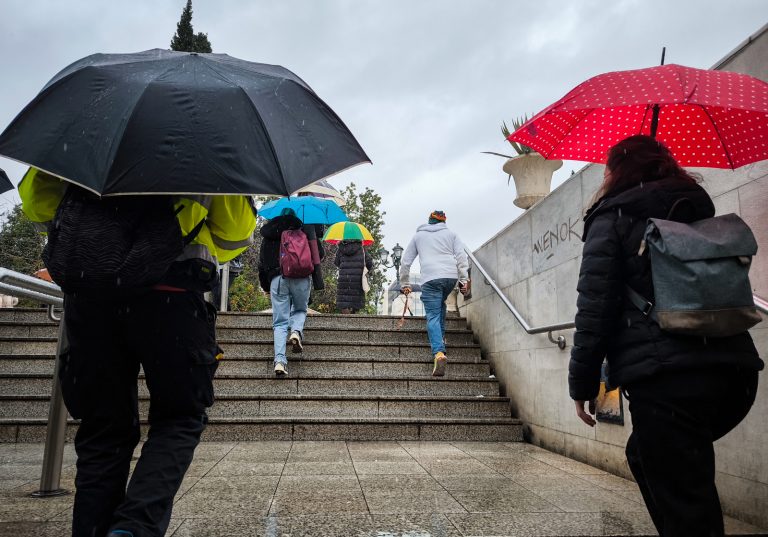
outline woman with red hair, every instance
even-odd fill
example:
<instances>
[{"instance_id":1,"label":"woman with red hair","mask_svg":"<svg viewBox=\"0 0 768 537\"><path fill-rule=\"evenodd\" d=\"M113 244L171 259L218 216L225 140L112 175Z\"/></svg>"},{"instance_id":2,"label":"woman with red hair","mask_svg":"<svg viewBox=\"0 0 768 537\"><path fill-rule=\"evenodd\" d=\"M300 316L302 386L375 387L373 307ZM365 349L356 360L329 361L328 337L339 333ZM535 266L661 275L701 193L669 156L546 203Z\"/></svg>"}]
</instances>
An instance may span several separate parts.
<instances>
[{"instance_id":1,"label":"woman with red hair","mask_svg":"<svg viewBox=\"0 0 768 537\"><path fill-rule=\"evenodd\" d=\"M764 367L748 332L721 338L685 336L662 331L657 323L634 306L626 297L627 286L653 301L650 258L640 250L648 218L657 218L688 222L714 217L715 209L708 194L689 173L680 167L668 149L654 138L639 135L625 139L609 150L603 184L585 218L583 256L579 278L575 337L569 367L569 389L579 417L590 427L596 423L584 406L598 395L602 362L607 358L609 385L621 387L628 399L634 429L626 445L627 460L660 536L720 536L724 534L721 508L715 485L715 465L713 441L727 434L746 416L755 399L759 371ZM669 211L681 198L687 200L671 216Z\"/></svg>"}]
</instances>

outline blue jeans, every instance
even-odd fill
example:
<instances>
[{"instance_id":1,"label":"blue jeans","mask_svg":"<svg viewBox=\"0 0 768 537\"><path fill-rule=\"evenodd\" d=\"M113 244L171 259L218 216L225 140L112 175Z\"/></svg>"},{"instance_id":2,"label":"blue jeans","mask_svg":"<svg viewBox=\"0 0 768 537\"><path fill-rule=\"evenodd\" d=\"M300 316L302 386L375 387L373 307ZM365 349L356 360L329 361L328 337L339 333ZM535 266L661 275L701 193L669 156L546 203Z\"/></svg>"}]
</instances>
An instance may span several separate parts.
<instances>
[{"instance_id":1,"label":"blue jeans","mask_svg":"<svg viewBox=\"0 0 768 537\"><path fill-rule=\"evenodd\" d=\"M421 300L424 306L427 324L427 330L432 352L433 354L446 351L444 340L445 330L445 320L447 309L445 302L450 293L455 287L457 283L457 279L445 278L431 280L422 285L421 296Z\"/></svg>"},{"instance_id":2,"label":"blue jeans","mask_svg":"<svg viewBox=\"0 0 768 537\"><path fill-rule=\"evenodd\" d=\"M296 279L283 278L282 276L277 276L271 281L270 292L273 314L273 322L275 363L287 364L286 354L286 341L290 331L297 331L303 337L303 333L311 287L311 277Z\"/></svg>"}]
</instances>

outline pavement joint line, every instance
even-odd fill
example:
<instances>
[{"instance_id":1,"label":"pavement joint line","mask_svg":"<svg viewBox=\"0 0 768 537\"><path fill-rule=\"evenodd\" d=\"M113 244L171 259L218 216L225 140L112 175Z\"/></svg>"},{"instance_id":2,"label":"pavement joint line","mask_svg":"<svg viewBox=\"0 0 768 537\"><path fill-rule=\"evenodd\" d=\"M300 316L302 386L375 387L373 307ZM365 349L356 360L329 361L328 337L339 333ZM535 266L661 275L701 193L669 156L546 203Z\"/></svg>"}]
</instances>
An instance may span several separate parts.
<instances>
[{"instance_id":1,"label":"pavement joint line","mask_svg":"<svg viewBox=\"0 0 768 537\"><path fill-rule=\"evenodd\" d=\"M295 433L294 428L296 426L292 425L291 430L291 444L282 467L280 475L274 489L267 512L266 516L269 517L277 494L278 489L290 457L295 442L294 437Z\"/></svg>"},{"instance_id":2,"label":"pavement joint line","mask_svg":"<svg viewBox=\"0 0 768 537\"><path fill-rule=\"evenodd\" d=\"M347 453L350 458L357 482L358 486L360 489L363 499L365 503L369 518L373 516L371 512L365 492L360 481L359 474L358 474L354 458L353 458L349 449L349 441L345 441L345 446L347 450Z\"/></svg>"}]
</instances>

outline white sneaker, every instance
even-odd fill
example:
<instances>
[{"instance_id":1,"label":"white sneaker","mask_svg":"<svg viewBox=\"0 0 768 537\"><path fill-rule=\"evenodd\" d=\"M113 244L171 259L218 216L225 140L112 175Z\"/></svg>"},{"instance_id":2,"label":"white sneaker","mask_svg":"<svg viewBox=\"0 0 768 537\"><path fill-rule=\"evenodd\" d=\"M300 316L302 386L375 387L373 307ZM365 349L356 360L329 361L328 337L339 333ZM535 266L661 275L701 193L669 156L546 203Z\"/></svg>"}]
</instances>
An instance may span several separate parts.
<instances>
[{"instance_id":1,"label":"white sneaker","mask_svg":"<svg viewBox=\"0 0 768 537\"><path fill-rule=\"evenodd\" d=\"M282 363L275 363L274 370L276 376L282 376L287 375L287 371L285 367Z\"/></svg>"},{"instance_id":2,"label":"white sneaker","mask_svg":"<svg viewBox=\"0 0 768 537\"><path fill-rule=\"evenodd\" d=\"M292 353L302 353L303 349L300 332L294 330L289 337L288 341L292 346Z\"/></svg>"}]
</instances>

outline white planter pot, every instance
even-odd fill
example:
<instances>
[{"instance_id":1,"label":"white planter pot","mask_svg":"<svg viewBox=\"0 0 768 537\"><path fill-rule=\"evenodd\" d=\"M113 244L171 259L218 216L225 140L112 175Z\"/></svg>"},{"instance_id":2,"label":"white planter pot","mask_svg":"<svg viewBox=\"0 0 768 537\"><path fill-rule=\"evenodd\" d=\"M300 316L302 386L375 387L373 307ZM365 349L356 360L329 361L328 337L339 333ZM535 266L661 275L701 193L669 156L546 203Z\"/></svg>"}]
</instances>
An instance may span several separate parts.
<instances>
[{"instance_id":1,"label":"white planter pot","mask_svg":"<svg viewBox=\"0 0 768 537\"><path fill-rule=\"evenodd\" d=\"M562 166L563 162L559 160L547 160L537 153L525 154L507 160L503 167L503 171L512 176L515 183L517 195L513 203L520 208L527 209L551 192L551 181L553 173Z\"/></svg>"}]
</instances>

